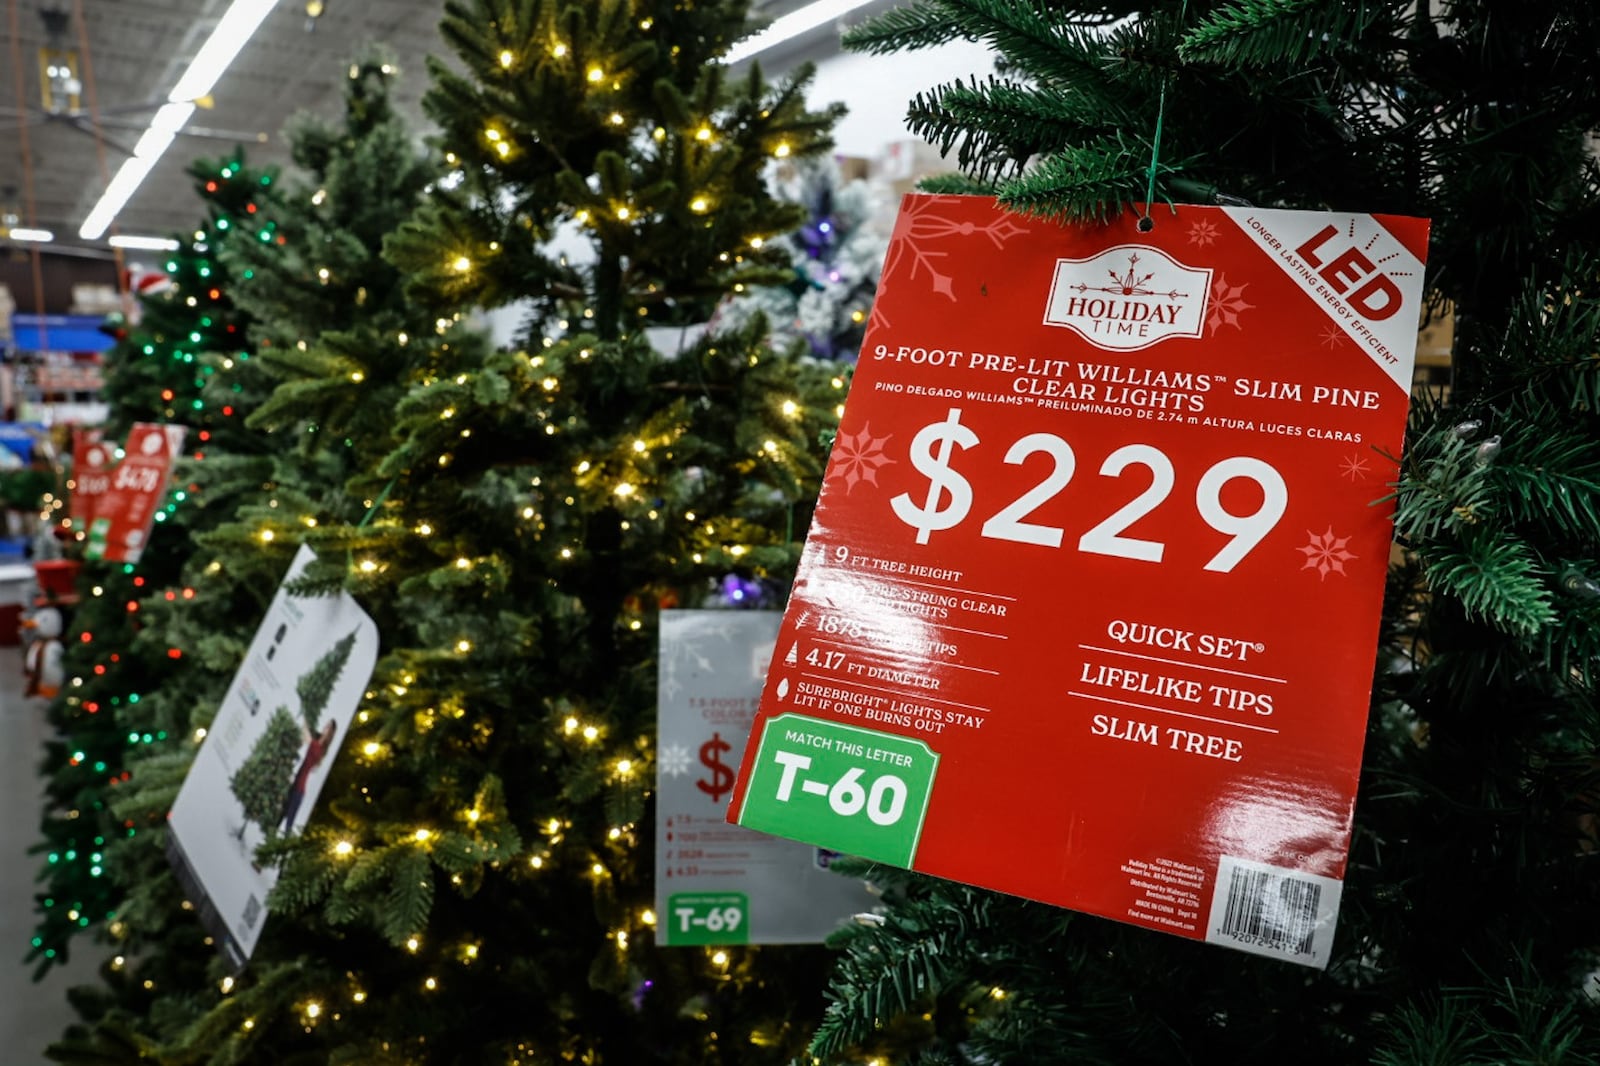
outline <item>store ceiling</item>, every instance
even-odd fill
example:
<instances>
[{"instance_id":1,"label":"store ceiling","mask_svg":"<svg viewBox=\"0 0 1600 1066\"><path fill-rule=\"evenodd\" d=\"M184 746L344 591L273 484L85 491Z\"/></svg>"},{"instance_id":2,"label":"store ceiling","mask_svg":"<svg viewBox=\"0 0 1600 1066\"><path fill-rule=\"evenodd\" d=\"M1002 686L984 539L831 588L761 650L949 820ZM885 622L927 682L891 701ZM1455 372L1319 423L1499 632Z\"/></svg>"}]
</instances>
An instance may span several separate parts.
<instances>
[{"instance_id":1,"label":"store ceiling","mask_svg":"<svg viewBox=\"0 0 1600 1066\"><path fill-rule=\"evenodd\" d=\"M109 175L116 171L230 0L4 0L0 36L0 219L14 211L29 226L24 154L17 106L19 70L33 187L32 225L56 233L55 251L68 251ZM310 24L304 0L281 0L215 88L213 109L198 111L119 217L116 228L124 234L163 235L189 230L199 218L200 206L185 170L192 158L222 156L244 142L250 164L283 164L288 156L280 131L286 119L302 108L336 114L347 61L369 41L381 41L395 53L403 76L399 90L402 108L422 127L418 101L426 85L423 56L444 51L437 35L442 0L324 0L324 14ZM79 114L49 114L41 105L41 50L53 44L81 50L74 8L80 5L88 30L88 62L103 132L104 164L89 119L87 84ZM818 57L837 49L837 35L829 27L772 60ZM805 0L757 0L751 7L762 18L775 18L804 4ZM52 38L44 13L58 12L65 31Z\"/></svg>"}]
</instances>

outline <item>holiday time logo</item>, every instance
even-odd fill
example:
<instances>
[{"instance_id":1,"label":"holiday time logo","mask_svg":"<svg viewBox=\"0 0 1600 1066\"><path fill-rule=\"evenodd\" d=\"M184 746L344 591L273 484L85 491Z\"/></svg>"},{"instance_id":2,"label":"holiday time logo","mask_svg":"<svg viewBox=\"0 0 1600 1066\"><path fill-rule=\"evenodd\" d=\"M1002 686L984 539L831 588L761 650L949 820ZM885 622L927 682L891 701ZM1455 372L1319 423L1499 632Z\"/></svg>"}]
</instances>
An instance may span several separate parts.
<instances>
[{"instance_id":1,"label":"holiday time logo","mask_svg":"<svg viewBox=\"0 0 1600 1066\"><path fill-rule=\"evenodd\" d=\"M1072 329L1093 345L1107 350L1128 351L1142 349L1174 337L1200 337L1211 286L1212 270L1185 266L1161 250L1145 245L1120 245L1084 259L1057 259L1043 322Z\"/></svg>"}]
</instances>

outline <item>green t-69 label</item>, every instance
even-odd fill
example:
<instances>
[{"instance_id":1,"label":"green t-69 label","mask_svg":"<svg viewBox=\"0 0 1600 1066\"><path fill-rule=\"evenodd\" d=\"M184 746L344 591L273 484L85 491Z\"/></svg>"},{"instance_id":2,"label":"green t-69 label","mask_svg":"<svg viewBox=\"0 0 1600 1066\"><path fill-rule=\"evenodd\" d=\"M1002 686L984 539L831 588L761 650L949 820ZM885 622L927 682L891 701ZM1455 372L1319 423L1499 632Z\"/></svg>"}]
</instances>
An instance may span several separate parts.
<instances>
[{"instance_id":1,"label":"green t-69 label","mask_svg":"<svg viewBox=\"0 0 1600 1066\"><path fill-rule=\"evenodd\" d=\"M669 946L745 944L749 942L748 921L748 899L744 893L679 893L669 897L666 914L657 919L665 923L665 936L661 942Z\"/></svg>"}]
</instances>

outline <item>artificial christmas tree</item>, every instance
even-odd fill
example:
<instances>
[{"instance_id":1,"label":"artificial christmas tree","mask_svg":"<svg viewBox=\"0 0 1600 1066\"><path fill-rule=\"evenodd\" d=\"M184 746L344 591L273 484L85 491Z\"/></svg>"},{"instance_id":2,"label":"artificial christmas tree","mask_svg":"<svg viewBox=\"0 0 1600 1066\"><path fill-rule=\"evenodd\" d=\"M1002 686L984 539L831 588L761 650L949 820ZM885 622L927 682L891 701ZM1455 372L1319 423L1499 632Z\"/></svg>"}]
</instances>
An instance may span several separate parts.
<instances>
[{"instance_id":1,"label":"artificial christmas tree","mask_svg":"<svg viewBox=\"0 0 1600 1066\"><path fill-rule=\"evenodd\" d=\"M1395 213L1433 219L1427 274L1436 310L1454 306L1455 339L1450 387L1417 400L1395 491L1400 561L1391 574L1351 853L1333 957L1324 974L888 868L840 864L884 887L884 909L842 937L830 1008L811 1050L825 1061L856 1061L864 1053L904 1063L1585 1063L1600 1060L1592 976L1600 943L1600 880L1594 868L1597 596L1592 563L1600 536L1600 426L1595 417L1595 258L1600 208L1591 135L1600 119L1600 94L1582 69L1600 50L1600 13L1557 4L1249 2L1041 5L1015 0L923 0L856 29L852 44L881 52L966 37L994 45L1007 73L989 82L954 82L912 102L911 125L960 159L967 176L937 182L944 191L996 192L1003 203L1032 214L1093 222L1147 201L1150 225L1163 226L1163 200Z\"/></svg>"},{"instance_id":2,"label":"artificial christmas tree","mask_svg":"<svg viewBox=\"0 0 1600 1066\"><path fill-rule=\"evenodd\" d=\"M198 464L192 459L181 465L155 515L152 536L137 565L87 561L77 581L80 603L74 608L63 661L66 687L49 711L58 736L48 744L44 767L51 804L44 814L39 852L46 858L38 900L42 915L31 947L41 971L67 957L69 939L87 930L119 929L125 895L114 874L116 852L150 827L110 811L111 800L129 790L131 758L152 749L165 749L188 732L144 716L141 703L176 671L183 646L166 642L166 628L149 622L169 602L194 593L179 581L190 551L187 534L197 515L191 477ZM203 362L204 352L239 353L247 341L250 319L231 302L232 282L217 253L238 235L237 222L274 179L271 174L248 169L237 155L222 161L198 161L190 171L208 211L207 221L164 262L171 284L154 287L142 303L141 325L107 355L108 439L122 439L135 422L175 422L195 428L187 437L187 452L204 456L214 433L225 431L229 412L226 403L208 404L202 396L214 369ZM88 531L72 528L80 553Z\"/></svg>"},{"instance_id":3,"label":"artificial christmas tree","mask_svg":"<svg viewBox=\"0 0 1600 1066\"><path fill-rule=\"evenodd\" d=\"M347 661L356 639L356 633L352 631L336 643L296 684L296 690L301 702L301 714L308 729L314 732L320 728L320 717Z\"/></svg>"},{"instance_id":4,"label":"artificial christmas tree","mask_svg":"<svg viewBox=\"0 0 1600 1066\"><path fill-rule=\"evenodd\" d=\"M402 316L361 343L274 344L272 360L285 381L250 421L303 442L308 462L334 461L348 479L331 483L338 505L315 510L298 484L207 536L197 568L265 565L302 539L319 553L299 591L346 587L382 622L385 653L305 831L264 845L255 857L281 870L262 937L245 973L182 973L151 943L133 972L162 974L145 1013L109 1012L99 1032L57 1052L108 1055L141 1041L172 1061L780 1063L799 1050L820 1009L821 950L657 949L648 818L653 748L656 606L710 596L729 576L782 583L790 573L845 379L834 369L768 351L759 328L711 337L669 362L647 347L644 324L702 319L734 286L779 278L784 257L768 244L800 216L771 200L761 178L769 160L822 152L833 115L804 109L801 80L770 88L756 73L732 82L714 61L743 29L743 2L566 5L485 0L448 6L445 33L466 73L438 62L428 102L460 184L439 187L384 249L408 277ZM519 298L531 308L525 348L485 356L456 319ZM558 231L576 235L593 257L551 249Z\"/></svg>"},{"instance_id":5,"label":"artificial christmas tree","mask_svg":"<svg viewBox=\"0 0 1600 1066\"><path fill-rule=\"evenodd\" d=\"M757 286L726 303L719 311L716 324L725 329L739 328L757 313L768 318L774 346L802 340L815 357L853 361L859 352L888 240L877 227L886 207L887 191L861 178L845 181L835 160L809 160L791 167L776 185L780 197L803 205L808 216L799 228L779 243L790 253L792 275L783 285Z\"/></svg>"}]
</instances>

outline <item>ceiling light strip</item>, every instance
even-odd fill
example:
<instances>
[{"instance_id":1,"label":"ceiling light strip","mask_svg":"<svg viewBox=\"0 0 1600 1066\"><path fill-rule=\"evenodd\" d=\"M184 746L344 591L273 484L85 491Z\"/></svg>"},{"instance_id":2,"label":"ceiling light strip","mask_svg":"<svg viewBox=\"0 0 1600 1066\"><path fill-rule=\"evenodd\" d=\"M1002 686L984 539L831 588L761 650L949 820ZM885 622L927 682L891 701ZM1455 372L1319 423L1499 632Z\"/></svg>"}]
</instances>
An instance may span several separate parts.
<instances>
[{"instance_id":1,"label":"ceiling light strip","mask_svg":"<svg viewBox=\"0 0 1600 1066\"><path fill-rule=\"evenodd\" d=\"M777 19L767 28L737 43L724 58L730 66L791 40L867 5L873 0L816 0L811 3Z\"/></svg>"},{"instance_id":2,"label":"ceiling light strip","mask_svg":"<svg viewBox=\"0 0 1600 1066\"><path fill-rule=\"evenodd\" d=\"M170 238L132 235L114 235L107 241L112 247L130 250L159 251L176 251L180 246L178 241Z\"/></svg>"},{"instance_id":3,"label":"ceiling light strip","mask_svg":"<svg viewBox=\"0 0 1600 1066\"><path fill-rule=\"evenodd\" d=\"M170 102L157 111L135 148L133 157L124 162L78 231L80 239L98 240L137 190L195 110L194 101L209 94L223 74L276 5L278 0L234 0L167 98Z\"/></svg>"}]
</instances>

